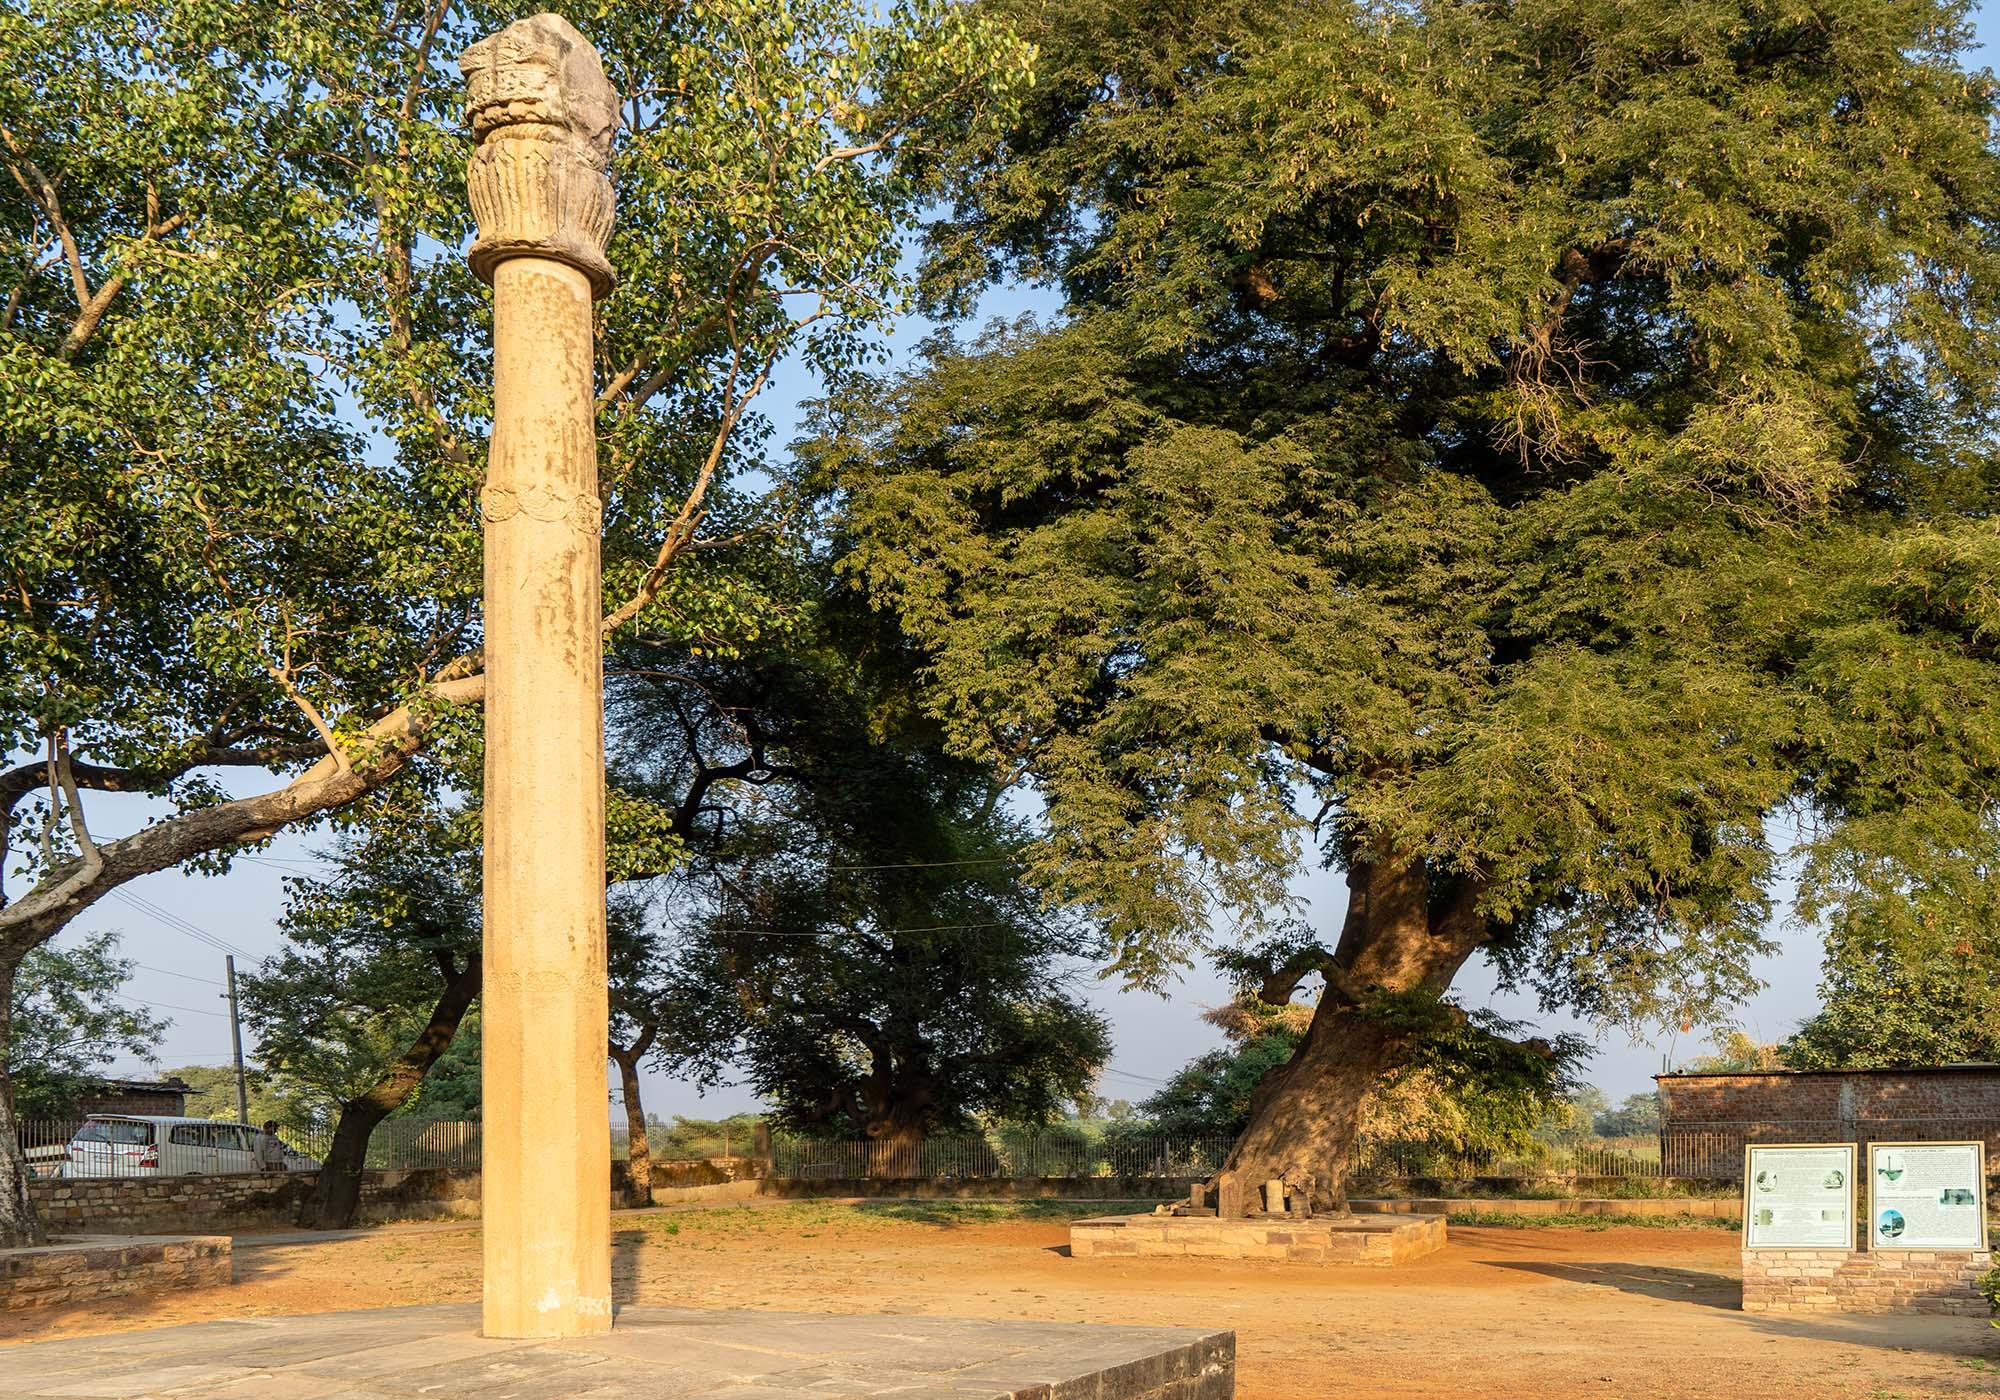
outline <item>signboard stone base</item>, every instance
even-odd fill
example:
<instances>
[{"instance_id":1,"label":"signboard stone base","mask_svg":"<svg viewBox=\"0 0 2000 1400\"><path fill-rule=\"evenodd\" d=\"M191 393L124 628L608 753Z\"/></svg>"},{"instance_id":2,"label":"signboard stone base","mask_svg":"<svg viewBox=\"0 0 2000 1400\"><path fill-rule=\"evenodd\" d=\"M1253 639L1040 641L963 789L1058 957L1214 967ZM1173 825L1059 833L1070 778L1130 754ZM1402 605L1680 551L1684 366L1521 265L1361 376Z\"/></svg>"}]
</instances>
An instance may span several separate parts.
<instances>
[{"instance_id":1,"label":"signboard stone base","mask_svg":"<svg viewBox=\"0 0 2000 1400\"><path fill-rule=\"evenodd\" d=\"M1976 1317L1987 1317L1990 1306L1976 1288L1978 1279L1995 1265L1992 1250L1858 1252L1835 1249L1742 1250L1744 1311L1755 1313L1915 1313Z\"/></svg>"}]
</instances>

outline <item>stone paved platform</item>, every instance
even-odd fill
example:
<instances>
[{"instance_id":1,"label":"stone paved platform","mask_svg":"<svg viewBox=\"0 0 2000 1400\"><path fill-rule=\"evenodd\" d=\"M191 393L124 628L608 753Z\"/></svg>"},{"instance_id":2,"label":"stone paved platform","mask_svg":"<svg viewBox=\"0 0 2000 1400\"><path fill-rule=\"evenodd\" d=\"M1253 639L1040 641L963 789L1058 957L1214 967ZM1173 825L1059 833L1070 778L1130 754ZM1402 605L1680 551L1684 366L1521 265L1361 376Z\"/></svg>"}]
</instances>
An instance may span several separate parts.
<instances>
[{"instance_id":1,"label":"stone paved platform","mask_svg":"<svg viewBox=\"0 0 2000 1400\"><path fill-rule=\"evenodd\" d=\"M1224 1220L1215 1217L1145 1214L1076 1220L1071 1226L1071 1253L1076 1258L1155 1256L1266 1260L1298 1263L1388 1266L1407 1262L1444 1249L1447 1237L1445 1215L1266 1216Z\"/></svg>"},{"instance_id":2,"label":"stone paved platform","mask_svg":"<svg viewBox=\"0 0 2000 1400\"><path fill-rule=\"evenodd\" d=\"M634 1307L621 1310L610 1336L561 1343L492 1341L477 1336L478 1308L456 1305L216 1322L0 1349L0 1392L10 1400L223 1400L675 1400L846 1400L893 1396L895 1400L1233 1400L1234 1333L1199 1329L1097 1326L874 1315L855 1316Z\"/></svg>"}]
</instances>

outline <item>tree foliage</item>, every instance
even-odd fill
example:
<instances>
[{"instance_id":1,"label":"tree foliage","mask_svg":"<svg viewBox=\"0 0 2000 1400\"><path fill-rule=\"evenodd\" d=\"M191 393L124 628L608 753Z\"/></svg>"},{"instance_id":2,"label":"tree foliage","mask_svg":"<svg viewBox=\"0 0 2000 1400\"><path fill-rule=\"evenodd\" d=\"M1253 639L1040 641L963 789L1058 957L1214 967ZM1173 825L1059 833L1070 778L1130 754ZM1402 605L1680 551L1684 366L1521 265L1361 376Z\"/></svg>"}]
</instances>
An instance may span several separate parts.
<instances>
[{"instance_id":1,"label":"tree foliage","mask_svg":"<svg viewBox=\"0 0 2000 1400\"><path fill-rule=\"evenodd\" d=\"M122 881L182 864L217 871L244 845L339 810L477 725L449 709L481 695L479 501L490 409L489 303L461 257L468 238L462 86L451 58L520 13L479 0L270 5L259 0L25 0L0 8L0 482L11 508L0 523L0 755L1 834L0 901L0 975ZM1000 25L944 0L702 3L601 5L580 16L626 102L613 171L621 211L609 255L622 280L598 313L600 486L604 498L606 631L644 629L724 647L764 626L759 599L729 576L726 543L783 518L763 497L756 398L781 355L825 373L854 364L904 300L897 239L920 193L902 169L927 145L966 140L1025 84L1027 49ZM94 790L147 793L154 819L137 833L94 837L82 795ZM33 1237L21 1163L0 1146L0 1237ZM232 769L279 775L272 790L232 796Z\"/></svg>"},{"instance_id":2,"label":"tree foliage","mask_svg":"<svg viewBox=\"0 0 2000 1400\"><path fill-rule=\"evenodd\" d=\"M11 1013L14 1029L6 1066L17 1112L29 1119L55 1119L71 1115L78 1099L99 1087L106 1062L122 1055L150 1061L159 1037L172 1022L124 992L136 964L118 956L118 934L105 930L65 945L43 945L25 959L13 985Z\"/></svg>"},{"instance_id":3,"label":"tree foliage","mask_svg":"<svg viewBox=\"0 0 2000 1400\"><path fill-rule=\"evenodd\" d=\"M2000 161L1991 140L1996 85L1964 67L1964 5L1887 0L1639 6L1608 1L1214 6L995 2L1046 57L1020 120L944 162L926 288L947 309L1010 272L1059 287L1061 317L933 343L919 368L829 406L812 456L846 511L841 568L908 629L935 682L927 703L960 751L1032 778L1048 814L1036 879L1108 920L1129 977L1155 981L1217 922L1281 922L1286 879L1317 859L1347 871L1348 920L1306 966L1329 977L1321 1022L1242 1150L1253 1178L1341 1151L1358 1091L1410 1044L1364 1014L1374 991L1438 993L1475 950L1548 1002L1623 1021L1711 1019L1753 986L1786 839L1803 812L1820 853L1879 845L1901 823L1949 831L2000 779L1992 423L2000 397Z\"/></svg>"},{"instance_id":4,"label":"tree foliage","mask_svg":"<svg viewBox=\"0 0 2000 1400\"><path fill-rule=\"evenodd\" d=\"M334 849L331 876L288 880L281 950L238 978L244 1023L255 1033L261 1062L297 1088L323 1123L381 1084L419 1038L446 990L476 964L480 949L478 850L470 835L477 822L465 812L415 814L376 802L370 820ZM401 1108L420 1091L421 1073L406 1083L386 1111Z\"/></svg>"},{"instance_id":5,"label":"tree foliage","mask_svg":"<svg viewBox=\"0 0 2000 1400\"><path fill-rule=\"evenodd\" d=\"M761 709L737 717L773 737L766 788L739 789L705 869L679 893L674 918L688 930L671 957L659 1055L706 1083L736 1072L773 1107L773 1122L796 1131L911 1142L986 1117L1044 1123L1084 1094L1109 1048L1104 1020L1077 999L1072 983L1095 946L1092 931L1023 878L1021 825L999 807L1002 791L978 766L945 755L900 711L900 660L870 653L872 627L836 608L821 612L784 657L772 657Z\"/></svg>"},{"instance_id":6,"label":"tree foliage","mask_svg":"<svg viewBox=\"0 0 2000 1400\"><path fill-rule=\"evenodd\" d=\"M1785 1062L1796 1068L1892 1068L2000 1060L2000 1008L1992 991L2000 979L2000 901L1995 892L1996 830L1990 813L1952 842L1939 842L1936 834L1910 825L1890 830L1892 840L1872 849L1849 847L1809 867L1802 889L1809 911L1828 928L1818 1011L1779 1049Z\"/></svg>"},{"instance_id":7,"label":"tree foliage","mask_svg":"<svg viewBox=\"0 0 2000 1400\"><path fill-rule=\"evenodd\" d=\"M284 1078L249 1064L245 1075L250 1122L256 1126L274 1120L290 1131L318 1126L311 1104ZM162 1077L180 1080L192 1087L182 1106L188 1116L235 1122L238 1115L234 1066L189 1065L161 1070Z\"/></svg>"},{"instance_id":8,"label":"tree foliage","mask_svg":"<svg viewBox=\"0 0 2000 1400\"><path fill-rule=\"evenodd\" d=\"M1727 3L1665 12L1564 0L1524 7L1153 8L1142 26L1089 2L1041 10L1026 28L1050 57L1024 124L956 166L956 214L937 231L933 278L967 271L954 249L1060 282L1069 300L1062 322L933 346L927 366L838 420L822 458L851 501L847 572L891 605L934 658L935 706L968 752L1031 765L1047 796L1061 878L1119 913L1134 971L1144 975L1208 914L1207 888L1240 906L1296 865L1296 841L1317 834L1336 860L1364 835L1419 854L1439 872L1475 875L1508 970L1593 1011L1640 1013L1714 1002L1743 987L1768 906L1771 811L1794 799L1847 822L1970 801L2000 753L1982 632L1991 625L1990 440L2000 276L1991 234L2000 170L1987 144L1993 85L1957 66L1962 10L1864 0L1798 15ZM1291 784L1308 784L1339 818L1311 831L1293 812Z\"/></svg>"}]
</instances>

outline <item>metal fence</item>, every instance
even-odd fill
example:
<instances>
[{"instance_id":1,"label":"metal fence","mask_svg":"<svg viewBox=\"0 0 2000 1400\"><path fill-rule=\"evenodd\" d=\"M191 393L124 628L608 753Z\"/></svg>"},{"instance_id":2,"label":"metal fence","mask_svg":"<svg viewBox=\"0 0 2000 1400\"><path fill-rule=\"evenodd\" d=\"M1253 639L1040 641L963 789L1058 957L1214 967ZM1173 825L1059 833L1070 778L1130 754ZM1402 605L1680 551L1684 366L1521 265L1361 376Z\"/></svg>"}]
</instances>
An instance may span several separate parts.
<instances>
[{"instance_id":1,"label":"metal fence","mask_svg":"<svg viewBox=\"0 0 2000 1400\"><path fill-rule=\"evenodd\" d=\"M39 1179L82 1179L233 1174L268 1170L259 1157L260 1130L231 1122L108 1115L84 1120L31 1120L19 1124L18 1135L31 1175ZM372 1170L427 1167L476 1168L480 1165L480 1126L477 1122L392 1120L378 1124L370 1138L364 1165ZM279 1131L284 1170L315 1171L331 1149L335 1130L329 1126Z\"/></svg>"},{"instance_id":2,"label":"metal fence","mask_svg":"<svg viewBox=\"0 0 2000 1400\"><path fill-rule=\"evenodd\" d=\"M913 1144L786 1138L774 1140L772 1175L792 1179L883 1177L918 1177L942 1179L1020 1179L1074 1177L1177 1177L1209 1175L1219 1167L1232 1141L1227 1138L1114 1137L1095 1138L1081 1133L1005 1133L938 1136Z\"/></svg>"},{"instance_id":3,"label":"metal fence","mask_svg":"<svg viewBox=\"0 0 2000 1400\"><path fill-rule=\"evenodd\" d=\"M1542 1180L1672 1177L1724 1181L1740 1179L1746 1143L1938 1141L1985 1139L2000 1149L2000 1124L1990 1118L1934 1117L1671 1123L1662 1129L1658 1151L1593 1143L1496 1151L1449 1143L1367 1140L1357 1143L1347 1165L1355 1179L1501 1177ZM1188 1178L1213 1175L1232 1146L1230 1138L1047 1129L940 1135L906 1145L779 1136L770 1142L771 1175L787 1178L919 1177L941 1179L1022 1179L1076 1177ZM19 1133L31 1173L46 1178L202 1175L258 1170L257 1131L233 1123L108 1117L82 1122L29 1121ZM478 1168L481 1162L479 1122L388 1119L372 1133L364 1164L371 1169ZM746 1125L712 1137L666 1129L650 1145L655 1162L683 1161L754 1153L755 1129ZM328 1126L280 1132L288 1170L314 1170L331 1149L334 1129ZM612 1133L613 1157L625 1155L624 1132Z\"/></svg>"},{"instance_id":4,"label":"metal fence","mask_svg":"<svg viewBox=\"0 0 2000 1400\"><path fill-rule=\"evenodd\" d=\"M1483 1177L1558 1180L1590 1177L1655 1179L1665 1174L1658 1151L1591 1144L1562 1145L1533 1143L1507 1150L1448 1143L1363 1140L1357 1143L1348 1161L1350 1176L1363 1179L1418 1178L1461 1180Z\"/></svg>"}]
</instances>

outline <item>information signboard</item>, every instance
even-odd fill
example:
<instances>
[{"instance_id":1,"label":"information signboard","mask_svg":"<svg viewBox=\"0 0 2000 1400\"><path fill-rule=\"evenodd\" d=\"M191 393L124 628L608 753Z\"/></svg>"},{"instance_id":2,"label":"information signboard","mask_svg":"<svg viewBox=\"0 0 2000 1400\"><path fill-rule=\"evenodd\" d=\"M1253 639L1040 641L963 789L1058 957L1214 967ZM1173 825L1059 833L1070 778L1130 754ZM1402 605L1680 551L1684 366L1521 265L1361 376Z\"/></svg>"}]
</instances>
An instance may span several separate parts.
<instances>
[{"instance_id":1,"label":"information signboard","mask_svg":"<svg viewBox=\"0 0 2000 1400\"><path fill-rule=\"evenodd\" d=\"M1973 1142L1874 1143L1870 1145L1868 1245L1875 1250L1943 1249L1974 1250L1986 1248L1984 1143Z\"/></svg>"},{"instance_id":2,"label":"information signboard","mask_svg":"<svg viewBox=\"0 0 2000 1400\"><path fill-rule=\"evenodd\" d=\"M1753 1145L1746 1148L1744 1223L1744 1246L1749 1249L1785 1248L1854 1249L1856 1147L1852 1144L1802 1144L1798 1145Z\"/></svg>"}]
</instances>

